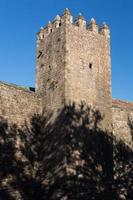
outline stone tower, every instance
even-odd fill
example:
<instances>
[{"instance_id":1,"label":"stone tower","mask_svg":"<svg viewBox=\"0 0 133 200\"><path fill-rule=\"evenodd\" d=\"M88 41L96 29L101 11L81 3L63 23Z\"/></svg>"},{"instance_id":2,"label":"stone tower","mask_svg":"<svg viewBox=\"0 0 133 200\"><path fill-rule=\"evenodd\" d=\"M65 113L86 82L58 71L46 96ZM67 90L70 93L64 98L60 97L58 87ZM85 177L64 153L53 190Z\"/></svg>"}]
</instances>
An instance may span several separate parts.
<instances>
[{"instance_id":1,"label":"stone tower","mask_svg":"<svg viewBox=\"0 0 133 200\"><path fill-rule=\"evenodd\" d=\"M43 28L43 26L40 31L37 35L37 67L36 89L40 97L41 95L43 108L47 110L54 111L59 109L70 102L80 103L83 101L95 108L100 110L104 117L104 127L107 129L111 121L112 96L111 95L111 72L110 49L110 32L105 22L100 29L93 17L87 25L83 16L80 13L74 23L73 18L69 10L67 8L62 16L57 16L52 23L49 20L47 27Z\"/></svg>"}]
</instances>

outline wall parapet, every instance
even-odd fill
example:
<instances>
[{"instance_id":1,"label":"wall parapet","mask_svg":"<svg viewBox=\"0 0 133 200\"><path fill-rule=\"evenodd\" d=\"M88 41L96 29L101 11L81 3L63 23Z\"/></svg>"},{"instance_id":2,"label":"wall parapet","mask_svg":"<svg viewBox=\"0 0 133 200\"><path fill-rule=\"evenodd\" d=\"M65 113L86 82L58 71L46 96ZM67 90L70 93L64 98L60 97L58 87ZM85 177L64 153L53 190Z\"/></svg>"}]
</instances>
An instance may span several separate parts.
<instances>
[{"instance_id":1,"label":"wall parapet","mask_svg":"<svg viewBox=\"0 0 133 200\"><path fill-rule=\"evenodd\" d=\"M133 149L133 139L132 130L133 112L133 102L129 102L116 99L117 100L112 100L112 109L113 127L113 133L115 136L117 140L122 140L126 145L132 149Z\"/></svg>"},{"instance_id":2,"label":"wall parapet","mask_svg":"<svg viewBox=\"0 0 133 200\"><path fill-rule=\"evenodd\" d=\"M133 111L133 102L130 102L117 99L112 99L112 107L116 107L124 110L129 110Z\"/></svg>"},{"instance_id":3,"label":"wall parapet","mask_svg":"<svg viewBox=\"0 0 133 200\"><path fill-rule=\"evenodd\" d=\"M91 22L86 22L86 21L81 12L75 20L73 20L73 16L72 16L70 11L66 8L63 15L59 16L59 15L56 16L53 22L49 21L47 25L48 26L43 27L42 26L40 30L37 34L37 40L41 40L45 38L46 36L55 31L55 29L56 29L62 26L62 25L71 24L71 25L79 27L81 29L86 29L86 31L94 32L96 34L104 35L105 37L110 38L110 31L108 27L104 21L102 25L103 26L99 26L93 17L90 21Z\"/></svg>"},{"instance_id":4,"label":"wall parapet","mask_svg":"<svg viewBox=\"0 0 133 200\"><path fill-rule=\"evenodd\" d=\"M10 88L14 88L18 90L24 90L22 91L28 92L34 95L35 95L35 88L31 87L19 86L15 84L10 83L12 84L2 81L0 81L0 85L4 85Z\"/></svg>"},{"instance_id":5,"label":"wall parapet","mask_svg":"<svg viewBox=\"0 0 133 200\"><path fill-rule=\"evenodd\" d=\"M39 113L41 109L40 106L40 99L36 93L32 91L27 88L20 87L16 85L3 82L0 81L0 116L1 116L5 119L7 119L9 123L15 123L19 125L21 125L26 121L30 121L31 117L35 115L33 114Z\"/></svg>"}]
</instances>

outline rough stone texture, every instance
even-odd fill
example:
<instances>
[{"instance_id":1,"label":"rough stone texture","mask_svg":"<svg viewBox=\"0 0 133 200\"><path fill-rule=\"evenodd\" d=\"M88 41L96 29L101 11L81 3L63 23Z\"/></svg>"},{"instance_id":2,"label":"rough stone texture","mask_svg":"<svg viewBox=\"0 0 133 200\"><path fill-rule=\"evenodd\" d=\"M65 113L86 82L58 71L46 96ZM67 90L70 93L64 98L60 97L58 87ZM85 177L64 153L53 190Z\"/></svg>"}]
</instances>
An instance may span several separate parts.
<instances>
[{"instance_id":1,"label":"rough stone texture","mask_svg":"<svg viewBox=\"0 0 133 200\"><path fill-rule=\"evenodd\" d=\"M91 121L91 116L88 121L84 116L82 121L77 110L71 121L70 114L63 118L65 112L57 117L50 130L47 130L44 146L45 154L44 160L45 166L45 183L51 194L51 188L56 190L51 199L59 199L59 194L62 199L79 199L80 192L80 199L87 200L89 194L91 197L91 191L88 195L88 189L97 185L93 184L86 184L87 178L86 173L90 172L88 176L89 179L94 171L94 183L96 176L96 168L98 178L101 171L102 176L109 177L108 181L110 185L110 171L114 165L107 161L113 159L112 138L109 137L108 130L112 130L111 126L113 125L113 133L116 138L125 142L128 147L133 146L131 130L129 126L129 118L133 118L133 103L130 103L118 100L112 100L111 91L111 73L110 50L110 32L105 22L100 29L93 18L87 28L86 22L81 14L74 24L72 21L72 16L67 9L62 17L57 16L53 23L49 22L47 27L41 29L37 36L37 48L36 87L36 93L27 89L23 89L17 86L6 84L0 81L0 116L7 118L10 123L22 124L25 120L29 120L31 116L44 110L52 112L52 114L61 109L67 104L75 102L79 104L83 101L94 109L98 109L102 113L103 117L102 123L104 130L101 131L101 136L95 132L99 127L95 126L99 121L94 122L94 128L89 130L90 136L88 139L87 123ZM67 198L67 194L63 197L61 191L61 186L66 187L66 178L71 178L71 181L67 180L70 187L70 198ZM78 196L73 198L73 193ZM75 183L78 178L76 189ZM83 114L82 107L80 114ZM103 191L102 184L100 190ZM92 171L89 170L91 165ZM71 183L73 181L74 188Z\"/></svg>"},{"instance_id":2,"label":"rough stone texture","mask_svg":"<svg viewBox=\"0 0 133 200\"><path fill-rule=\"evenodd\" d=\"M36 94L33 92L27 89L22 88L17 86L8 84L1 82L0 83L0 116L1 116L7 119L11 123L21 124L26 120L30 119L31 116L39 112L40 106L40 101Z\"/></svg>"},{"instance_id":3,"label":"rough stone texture","mask_svg":"<svg viewBox=\"0 0 133 200\"><path fill-rule=\"evenodd\" d=\"M109 127L113 119L113 132L117 137L129 142L131 141L131 136L128 124L128 118L133 112L133 103L116 100L112 101L111 94L111 75L110 52L110 37L109 30L104 23L99 33L98 27L94 19L92 19L88 29L86 27L86 23L83 17L79 16L78 20L74 23L72 23L72 17L68 11L61 17L57 16L53 23L49 22L47 27L41 29L37 36L37 49L36 88L37 92L32 92L27 89L23 89L19 87L0 82L0 115L10 119L12 122L20 122L42 109L54 111L63 107L65 103L74 102L79 103L83 101L92 106L99 109L104 114L105 126L107 128Z\"/></svg>"},{"instance_id":4,"label":"rough stone texture","mask_svg":"<svg viewBox=\"0 0 133 200\"><path fill-rule=\"evenodd\" d=\"M111 88L111 74L110 51L110 37L108 27L106 31L98 31L98 27L92 23L90 29L87 29L85 25L86 23L82 16L79 17L75 24L72 23L72 17L69 12L60 18L58 17L59 22L60 26L56 29L55 20L51 26L51 31L48 31L48 27L42 29L38 35L37 42L37 78L36 83L38 95L42 97L44 107L53 111L54 110L62 107L66 103L73 102L80 103L83 101L92 106L99 109L104 116L104 128L108 129L111 123L111 109L112 105ZM93 31L93 26L96 26Z\"/></svg>"},{"instance_id":5,"label":"rough stone texture","mask_svg":"<svg viewBox=\"0 0 133 200\"><path fill-rule=\"evenodd\" d=\"M70 102L82 103L80 101L85 101L89 105L100 110L103 115L103 122L104 128L109 129L113 122L113 131L116 136L121 132L120 138L125 139L129 142L131 140L131 136L127 120L129 112L132 110L132 103L117 101L113 101L113 105L112 107L111 82L110 39L110 32L106 24L104 22L100 30L94 19L91 19L88 29L86 26L86 22L82 16L79 16L74 24L70 12L66 12L63 16L57 16L53 23L49 22L47 27L41 29L37 36L37 70L36 86L38 95L42 98L42 107L47 110L54 112Z\"/></svg>"},{"instance_id":6,"label":"rough stone texture","mask_svg":"<svg viewBox=\"0 0 133 200\"><path fill-rule=\"evenodd\" d=\"M53 111L57 110L62 107L63 104L64 106L65 85L64 78L65 69L64 65L65 59L65 29L62 27L58 27L60 28L56 29L48 35L44 36L44 38L39 40L37 46L37 77L36 81L37 91L38 95L42 98L42 107L47 110Z\"/></svg>"},{"instance_id":7,"label":"rough stone texture","mask_svg":"<svg viewBox=\"0 0 133 200\"><path fill-rule=\"evenodd\" d=\"M113 100L112 102L113 124L113 132L116 137L120 140L120 139L126 143L133 146L132 137L130 126L129 124L131 119L133 118L133 103L126 102L118 100Z\"/></svg>"},{"instance_id":8,"label":"rough stone texture","mask_svg":"<svg viewBox=\"0 0 133 200\"><path fill-rule=\"evenodd\" d=\"M101 34L88 30L82 26L80 27L73 25L68 25L66 31L67 33L66 38L67 36L66 44L67 42L66 59L66 74L65 72L66 80L66 88L65 92L66 102L70 102L68 101L79 103L82 101L84 101L88 104L100 110L100 111L104 116L104 125L107 129L111 123L111 119L110 115L111 115L112 100L111 93L111 83L110 79L111 75L110 52L110 39Z\"/></svg>"}]
</instances>

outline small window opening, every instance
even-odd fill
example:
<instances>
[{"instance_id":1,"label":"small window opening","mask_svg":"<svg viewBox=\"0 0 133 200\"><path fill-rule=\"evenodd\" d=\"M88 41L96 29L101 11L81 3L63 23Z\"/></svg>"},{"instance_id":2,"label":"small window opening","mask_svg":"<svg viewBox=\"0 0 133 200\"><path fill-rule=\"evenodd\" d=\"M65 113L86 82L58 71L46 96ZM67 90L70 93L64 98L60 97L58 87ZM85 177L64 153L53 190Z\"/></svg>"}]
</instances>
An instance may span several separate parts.
<instances>
[{"instance_id":1,"label":"small window opening","mask_svg":"<svg viewBox=\"0 0 133 200\"><path fill-rule=\"evenodd\" d=\"M89 66L90 69L92 69L92 63L90 63Z\"/></svg>"},{"instance_id":2,"label":"small window opening","mask_svg":"<svg viewBox=\"0 0 133 200\"><path fill-rule=\"evenodd\" d=\"M61 39L59 37L57 41L59 42Z\"/></svg>"},{"instance_id":3,"label":"small window opening","mask_svg":"<svg viewBox=\"0 0 133 200\"><path fill-rule=\"evenodd\" d=\"M51 70L51 66L49 64L49 70Z\"/></svg>"},{"instance_id":4,"label":"small window opening","mask_svg":"<svg viewBox=\"0 0 133 200\"><path fill-rule=\"evenodd\" d=\"M51 28L50 32L51 30L51 34L53 32Z\"/></svg>"},{"instance_id":5,"label":"small window opening","mask_svg":"<svg viewBox=\"0 0 133 200\"><path fill-rule=\"evenodd\" d=\"M59 26L61 26L61 22L60 21Z\"/></svg>"}]
</instances>

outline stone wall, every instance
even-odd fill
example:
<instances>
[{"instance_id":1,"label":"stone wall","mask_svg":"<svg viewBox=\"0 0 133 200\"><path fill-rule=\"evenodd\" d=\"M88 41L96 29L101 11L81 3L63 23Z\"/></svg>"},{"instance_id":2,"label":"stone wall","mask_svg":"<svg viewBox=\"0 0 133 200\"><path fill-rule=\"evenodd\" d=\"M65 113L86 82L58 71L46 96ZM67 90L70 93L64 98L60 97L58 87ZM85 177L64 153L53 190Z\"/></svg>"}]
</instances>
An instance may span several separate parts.
<instances>
[{"instance_id":1,"label":"stone wall","mask_svg":"<svg viewBox=\"0 0 133 200\"><path fill-rule=\"evenodd\" d=\"M60 109L64 103L64 96L65 88L64 90L65 85L64 76L65 70L64 66L65 56L65 31L64 27L59 27L59 28L54 30L54 31L44 35L44 38L38 40L37 43L37 74L36 83L37 91L38 95L42 98L42 105L46 110L50 110L51 112Z\"/></svg>"},{"instance_id":2,"label":"stone wall","mask_svg":"<svg viewBox=\"0 0 133 200\"><path fill-rule=\"evenodd\" d=\"M100 111L104 116L103 120L106 128L108 128L111 121L111 110L112 104L111 106L112 101L111 92L111 81L110 79L111 75L110 52L110 41L109 37L106 37L98 32L85 29L87 27L81 27L73 25L69 25L66 30L67 34L66 35L66 56L67 62L65 75L66 77L66 89L65 93L67 102L72 101L79 103L82 101L84 101L88 104L93 106L100 110Z\"/></svg>"},{"instance_id":3,"label":"stone wall","mask_svg":"<svg viewBox=\"0 0 133 200\"><path fill-rule=\"evenodd\" d=\"M128 144L132 144L133 146L132 139L132 135L131 131L132 131L130 127L130 121L133 117L133 103L131 103L123 101L117 100L113 100L112 103L112 107L113 123L113 132L115 136L119 139L123 140L124 142Z\"/></svg>"},{"instance_id":4,"label":"stone wall","mask_svg":"<svg viewBox=\"0 0 133 200\"><path fill-rule=\"evenodd\" d=\"M91 20L88 28L82 15L80 15L74 24L70 13L67 9L61 17L57 16L53 23L49 22L47 28L42 28L37 37L37 65L36 92L13 85L0 82L0 116L6 119L11 123L22 124L30 119L35 113L41 113L42 109L53 111L54 115L56 110L61 109L67 103L72 102L81 103L83 100L89 107L84 107L82 103L79 110L74 104L67 106L58 116L52 124L48 115L46 118L42 115L34 117L34 123L31 123L31 131L28 124L23 130L25 135L22 145L24 149L19 148L20 143L19 137L15 135L17 147L17 152L10 152L14 155L11 163L14 170L14 158L21 158L18 150L26 150L21 152L26 160L26 165L21 165L25 168L20 168L20 172L27 176L31 174L31 179L25 178L23 184L29 186L29 180L31 180L33 187L23 187L29 190L27 195L33 195L32 200L34 197L34 193L42 191L46 195L46 199L69 199L73 200L86 199L108 199L109 195L111 200L111 193L113 178L113 141L112 134L110 135L108 129L112 122L113 116L113 132L118 140L115 141L117 146L116 156L114 160L118 165L116 172L118 174L121 161L122 149L119 140L124 141L125 146L132 146L133 134L129 123L133 116L133 103L130 103L118 100L112 100L111 91L111 74L110 51L110 36L108 27L104 24L100 30L94 19ZM27 160L31 166L31 159L33 172L38 168L39 179L31 173L27 174ZM98 124L104 122L104 132ZM125 178L121 180L121 172L120 174L120 181L127 185ZM27 153L27 147L31 149L31 154ZM127 161L128 151L124 149ZM119 179L117 178L116 188L118 188ZM21 128L18 132L21 140ZM98 110L90 109L90 105ZM104 116L102 120L99 110ZM42 173L44 177L43 186L42 183ZM127 163L125 169L123 164L123 172L127 167ZM35 189L40 187L41 191ZM120 155L120 159L116 159ZM19 186L21 178L19 178ZM32 194L29 194L30 189ZM9 143L11 142L9 137Z\"/></svg>"},{"instance_id":5,"label":"stone wall","mask_svg":"<svg viewBox=\"0 0 133 200\"><path fill-rule=\"evenodd\" d=\"M111 123L111 119L110 115L112 110L111 83L111 73L110 50L110 33L108 27L104 23L100 29L94 19L90 20L89 27L86 26L86 22L82 15L78 16L77 20L73 24L72 17L70 11L66 10L62 16L57 16L54 20L52 24L50 21L46 27L41 29L37 36L37 76L36 83L37 91L39 95L42 99L43 104L45 108L54 111L61 107L66 103L72 102L81 103L81 101L85 101L86 103L95 107L101 111L104 116L104 127L108 128Z\"/></svg>"},{"instance_id":6,"label":"stone wall","mask_svg":"<svg viewBox=\"0 0 133 200\"><path fill-rule=\"evenodd\" d=\"M19 124L23 122L28 119L29 120L32 115L39 112L40 106L40 101L38 97L36 96L35 92L33 92L27 89L13 85L5 84L7 83L0 82L0 116L1 116L9 120L9 122L11 122Z\"/></svg>"}]
</instances>

